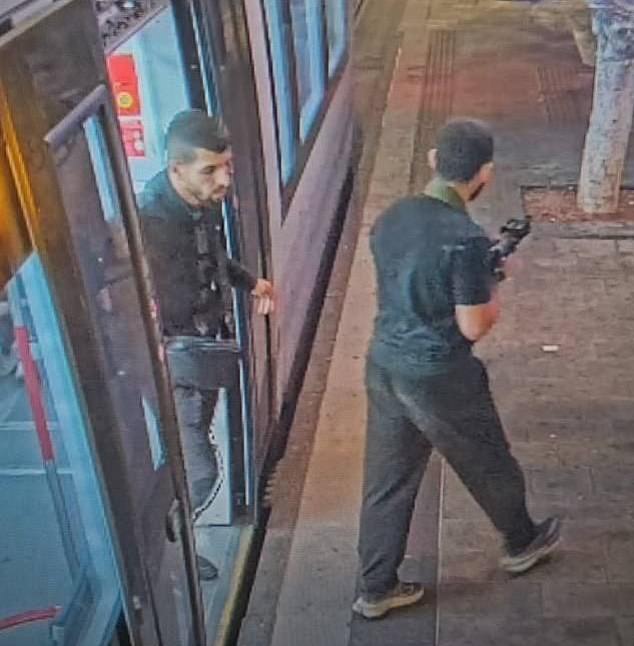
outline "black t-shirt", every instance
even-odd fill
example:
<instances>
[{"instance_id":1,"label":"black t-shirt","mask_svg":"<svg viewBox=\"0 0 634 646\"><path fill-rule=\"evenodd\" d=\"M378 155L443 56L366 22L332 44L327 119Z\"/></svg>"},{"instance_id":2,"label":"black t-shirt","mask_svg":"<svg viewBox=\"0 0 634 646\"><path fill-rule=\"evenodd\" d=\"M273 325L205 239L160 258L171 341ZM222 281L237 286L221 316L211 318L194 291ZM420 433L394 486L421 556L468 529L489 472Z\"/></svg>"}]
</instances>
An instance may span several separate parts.
<instances>
[{"instance_id":1,"label":"black t-shirt","mask_svg":"<svg viewBox=\"0 0 634 646\"><path fill-rule=\"evenodd\" d=\"M377 271L378 293L378 312L369 356L372 361L389 369L412 375L427 375L445 372L452 365L470 355L472 343L461 334L455 318L455 306L485 304L490 300L494 279L487 260L490 241L484 230L471 219L467 213L443 201L425 195L401 199L379 217L371 233L371 246Z\"/></svg>"}]
</instances>

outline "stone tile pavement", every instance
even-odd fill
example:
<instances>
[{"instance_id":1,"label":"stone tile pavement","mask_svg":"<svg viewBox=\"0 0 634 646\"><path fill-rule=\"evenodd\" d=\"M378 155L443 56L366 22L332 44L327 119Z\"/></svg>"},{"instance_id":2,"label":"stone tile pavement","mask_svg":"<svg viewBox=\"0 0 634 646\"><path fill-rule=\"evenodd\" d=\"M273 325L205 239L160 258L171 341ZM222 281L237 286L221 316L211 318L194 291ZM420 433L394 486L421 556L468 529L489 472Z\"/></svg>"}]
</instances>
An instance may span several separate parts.
<instances>
[{"instance_id":1,"label":"stone tile pavement","mask_svg":"<svg viewBox=\"0 0 634 646\"><path fill-rule=\"evenodd\" d=\"M269 643L278 646L379 646L634 646L634 289L634 237L632 230L594 229L538 225L515 258L510 278L502 287L503 315L499 326L477 349L489 366L494 393L514 451L526 473L530 509L538 519L556 511L565 518L563 546L552 559L522 578L510 579L498 570L499 542L491 526L449 468L436 459L427 473L412 527L405 571L420 576L430 590L426 604L396 613L380 623L351 618L349 607L355 594L356 544L364 429L363 353L371 332L374 303L374 286L367 240L370 225L385 206L406 192L420 190L429 176L424 157L437 127L450 115L471 115L488 120L498 133L497 182L474 208L474 217L491 230L522 211L521 189L533 185L567 185L576 181L592 89L592 70L581 65L571 33L549 29L531 19L530 3L487 0L408 0L400 25L402 42L377 146L376 162L367 192L361 228L293 538L275 612L275 628ZM634 154L629 155L626 179L634 181ZM273 504L284 504L283 483L279 483Z\"/></svg>"},{"instance_id":2,"label":"stone tile pavement","mask_svg":"<svg viewBox=\"0 0 634 646\"><path fill-rule=\"evenodd\" d=\"M632 272L622 261L627 257L621 244L613 240L558 240L540 238L530 241L522 251L522 265L505 289L506 312L497 330L479 351L490 367L494 393L514 451L526 473L530 510L539 518L554 512L565 517L563 546L551 561L518 580L507 579L496 567L500 546L491 526L450 470L445 469L441 521L438 619L440 644L557 644L580 643L631 646L634 642L634 387L630 364L634 349L631 333L633 296L628 287ZM545 345L558 345L558 352L544 352ZM487 620L467 629L475 616Z\"/></svg>"}]
</instances>

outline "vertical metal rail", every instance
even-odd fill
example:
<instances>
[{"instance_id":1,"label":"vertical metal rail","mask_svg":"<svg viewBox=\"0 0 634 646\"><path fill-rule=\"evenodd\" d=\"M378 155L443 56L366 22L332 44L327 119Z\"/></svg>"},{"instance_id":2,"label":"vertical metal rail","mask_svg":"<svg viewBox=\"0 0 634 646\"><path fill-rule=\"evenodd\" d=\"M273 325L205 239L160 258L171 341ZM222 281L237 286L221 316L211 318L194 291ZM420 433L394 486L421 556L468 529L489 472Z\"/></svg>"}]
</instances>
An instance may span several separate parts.
<instances>
[{"instance_id":1,"label":"vertical metal rail","mask_svg":"<svg viewBox=\"0 0 634 646\"><path fill-rule=\"evenodd\" d=\"M73 581L79 570L80 561L76 545L72 533L72 527L70 517L64 498L60 477L58 473L53 444L46 416L41 380L37 365L32 353L28 329L21 310L21 295L16 283L12 282L9 287L9 294L16 341L20 360L22 364L26 389L47 479L51 494L55 513L59 524L64 552Z\"/></svg>"}]
</instances>

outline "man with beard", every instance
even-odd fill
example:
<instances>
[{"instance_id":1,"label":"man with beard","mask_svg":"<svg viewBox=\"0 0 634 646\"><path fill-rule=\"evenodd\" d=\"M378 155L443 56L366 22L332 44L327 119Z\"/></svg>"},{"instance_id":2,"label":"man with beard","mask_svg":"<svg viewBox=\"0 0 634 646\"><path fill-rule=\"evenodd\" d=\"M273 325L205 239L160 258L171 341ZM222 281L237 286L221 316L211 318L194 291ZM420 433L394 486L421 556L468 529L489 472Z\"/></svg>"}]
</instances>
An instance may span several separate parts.
<instances>
[{"instance_id":1,"label":"man with beard","mask_svg":"<svg viewBox=\"0 0 634 646\"><path fill-rule=\"evenodd\" d=\"M185 350L170 356L170 370L183 450L189 494L195 520L213 501L218 472L215 450L209 440L209 433L219 393L203 377L209 373L209 357L199 351L194 337L214 339L222 335L226 320L225 302L228 290L233 287L249 291L258 301L258 313L267 315L273 308L273 288L269 281L253 277L247 269L227 256L223 233L222 204L231 187L233 174L231 146L220 121L196 109L177 114L169 125L166 136L167 168L150 180L142 196L141 225L154 281L164 337L178 337ZM198 567L201 580L211 580L218 576L214 564L198 555Z\"/></svg>"},{"instance_id":2,"label":"man with beard","mask_svg":"<svg viewBox=\"0 0 634 646\"><path fill-rule=\"evenodd\" d=\"M436 149L430 152L429 161L436 174L422 196L402 198L379 217L371 234L371 246L377 272L378 312L367 359L366 378L368 409L364 491L360 525L361 592L352 609L366 618L377 618L396 607L414 604L424 595L421 584L400 582L396 572L403 560L414 502L432 449L436 447L504 538L506 553L500 566L514 575L527 571L554 549L559 539L560 523L555 517L535 525L526 508L524 478L506 439L490 390L486 368L472 353L472 345L491 330L500 312L489 254L491 240L467 213L466 204L478 196L493 176L493 138L486 126L470 119L449 122L439 133Z\"/></svg>"}]
</instances>

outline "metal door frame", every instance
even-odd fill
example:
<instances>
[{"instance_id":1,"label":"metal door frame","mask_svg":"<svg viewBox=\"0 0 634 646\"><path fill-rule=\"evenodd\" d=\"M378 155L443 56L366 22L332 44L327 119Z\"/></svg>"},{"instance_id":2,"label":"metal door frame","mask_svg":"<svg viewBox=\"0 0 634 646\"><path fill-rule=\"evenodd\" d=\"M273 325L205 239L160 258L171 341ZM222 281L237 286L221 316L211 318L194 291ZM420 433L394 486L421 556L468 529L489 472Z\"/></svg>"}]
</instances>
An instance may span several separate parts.
<instances>
[{"instance_id":1,"label":"metal door frame","mask_svg":"<svg viewBox=\"0 0 634 646\"><path fill-rule=\"evenodd\" d=\"M4 134L10 164L31 238L49 277L52 292L72 354L70 359L80 384L85 414L92 432L89 438L104 487L110 524L113 529L115 552L121 566L121 582L133 642L142 644L143 624L151 623L153 611L150 585L145 574L140 537L129 529L134 526L134 514L127 492L131 490L122 445L114 440L110 430L118 425L110 399L103 396L106 381L90 314L82 300L83 286L52 158L47 148L71 122L76 123L81 116L95 114L95 108L104 110L103 125L122 211L154 376L169 459L169 475L180 505L176 526L182 539L189 583L194 632L199 643L204 644L204 617L201 592L196 574L193 529L184 513L188 501L175 416L166 367L161 357L158 330L153 316L147 266L142 252L141 239L126 161L116 121L96 19L91 4L82 0L61 0L35 20L17 28L0 39L0 129ZM35 87L35 80L24 73L24 63L21 50L33 38L42 37L55 29L76 41L72 45L85 56L80 78L76 79L75 92L58 104L43 105ZM11 110L11 105L20 105L20 110Z\"/></svg>"},{"instance_id":2,"label":"metal door frame","mask_svg":"<svg viewBox=\"0 0 634 646\"><path fill-rule=\"evenodd\" d=\"M238 237L257 240L258 255L257 264L263 275L270 277L272 263L267 192L256 89L245 12L242 2L234 2L203 0L190 0L198 20L202 43L211 57L209 67L213 66L216 88L221 109L232 137L240 210L252 217L252 222L242 218L239 222ZM264 453L270 444L276 416L275 371L276 340L270 318L265 321L266 348L256 348L251 341L251 321L244 321L249 332L244 352L245 370L249 376L250 386L249 398L253 428L252 467L252 491L256 525L259 521L259 481L264 465L264 456L256 451L259 440L263 441ZM264 393L259 393L255 377L255 363L265 364L267 379Z\"/></svg>"}]
</instances>

